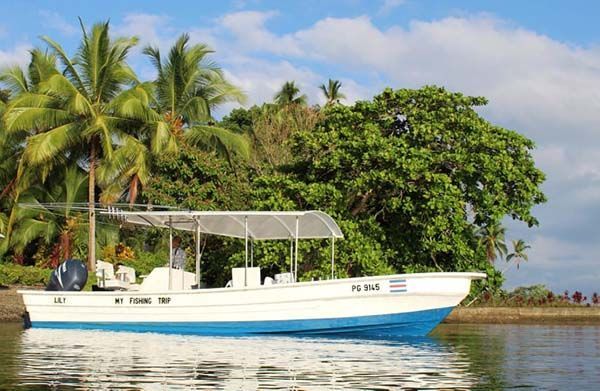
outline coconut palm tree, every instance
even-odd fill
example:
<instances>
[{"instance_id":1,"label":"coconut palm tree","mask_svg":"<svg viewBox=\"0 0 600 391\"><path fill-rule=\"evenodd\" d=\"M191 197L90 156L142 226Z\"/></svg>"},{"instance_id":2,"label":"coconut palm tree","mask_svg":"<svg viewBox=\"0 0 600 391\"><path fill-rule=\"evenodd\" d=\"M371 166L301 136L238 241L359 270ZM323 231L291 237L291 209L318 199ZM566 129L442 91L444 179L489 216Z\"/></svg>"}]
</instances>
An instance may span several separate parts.
<instances>
[{"instance_id":1,"label":"coconut palm tree","mask_svg":"<svg viewBox=\"0 0 600 391\"><path fill-rule=\"evenodd\" d=\"M228 102L242 103L246 100L245 94L226 80L222 70L206 57L213 52L209 47L203 44L190 45L189 35L184 34L179 37L164 59L158 49L150 46L144 49L144 53L149 56L157 72L157 78L154 84L155 97L152 106L161 118L154 125L148 141L152 153L176 153L180 141L204 148L215 149L229 157L233 154L249 155L248 143L245 138L228 130L214 126L213 111L219 106Z\"/></svg>"},{"instance_id":2,"label":"coconut palm tree","mask_svg":"<svg viewBox=\"0 0 600 391\"><path fill-rule=\"evenodd\" d=\"M517 240L512 241L513 248L513 252L507 255L506 261L508 262L514 258L517 264L517 268L519 270L520 260L528 261L528 256L525 251L532 247L528 245L521 239Z\"/></svg>"},{"instance_id":3,"label":"coconut palm tree","mask_svg":"<svg viewBox=\"0 0 600 391\"><path fill-rule=\"evenodd\" d=\"M115 147L135 149L139 145L130 133L132 128L138 128L140 124L157 120L143 98L143 88L131 92L126 88L137 83L135 75L126 62L127 54L137 42L137 38L123 38L111 39L109 35L109 23L96 23L89 32L81 23L83 37L74 58L70 58L59 44L48 37L42 37L62 65L62 70L44 72L45 79L39 81L37 90L23 92L12 101L4 115L7 131L12 132L29 131L35 133L28 137L23 153L23 160L33 167L40 169L45 177L54 165L74 161L84 164L88 172L88 203L89 209L88 266L92 273L95 269L95 226L96 170L100 162L113 159Z\"/></svg>"},{"instance_id":4,"label":"coconut palm tree","mask_svg":"<svg viewBox=\"0 0 600 391\"><path fill-rule=\"evenodd\" d=\"M155 120L146 124L143 128L134 129L135 137L126 148L116 150L113 159L105 161L98 171L101 184L105 184L102 201L113 202L122 196L124 189L130 203L134 202L138 194L139 186L143 186L149 178L153 161L153 157L178 153L181 142L205 149L212 149L226 156L231 163L232 155L239 155L245 158L249 155L249 144L245 137L216 126L212 114L217 107L227 102L244 102L246 97L241 91L226 80L222 71L217 65L206 58L213 51L203 44L189 45L189 35L183 34L174 44L166 58L162 57L159 49L149 46L144 49L144 53L149 56L157 72L157 79L152 83L142 83L121 97L129 103L143 101L150 105Z\"/></svg>"},{"instance_id":5,"label":"coconut palm tree","mask_svg":"<svg viewBox=\"0 0 600 391\"><path fill-rule=\"evenodd\" d=\"M327 101L325 105L330 105L335 103L339 103L340 100L347 97L339 91L342 85L340 81L336 80L329 79L327 86L323 84L319 87L323 93Z\"/></svg>"},{"instance_id":6,"label":"coconut palm tree","mask_svg":"<svg viewBox=\"0 0 600 391\"><path fill-rule=\"evenodd\" d=\"M23 153L27 137L35 135L36 129L29 129L21 131L7 131L6 126L0 126L0 202L5 212L0 217L6 236L5 240L0 241L0 254L4 254L8 250L13 226L18 217L16 207L21 193L39 180L37 173L32 170L27 170L28 162L21 158ZM19 67L15 66L4 69L0 75L0 82L5 88L4 92L7 98L0 103L0 115L4 117L10 98L23 94L36 92L40 82L56 72L56 59L53 55L34 48L30 53L30 62L25 71Z\"/></svg>"},{"instance_id":7,"label":"coconut palm tree","mask_svg":"<svg viewBox=\"0 0 600 391\"><path fill-rule=\"evenodd\" d=\"M307 104L307 96L304 94L300 95L300 89L296 86L295 81L286 81L283 85L281 89L275 94L274 99L275 103L282 106L293 104L303 105Z\"/></svg>"},{"instance_id":8,"label":"coconut palm tree","mask_svg":"<svg viewBox=\"0 0 600 391\"><path fill-rule=\"evenodd\" d=\"M505 242L505 228L499 223L491 223L486 226L481 228L478 233L480 244L485 248L486 256L489 262L493 263L498 257L502 258L507 252L507 248Z\"/></svg>"}]
</instances>

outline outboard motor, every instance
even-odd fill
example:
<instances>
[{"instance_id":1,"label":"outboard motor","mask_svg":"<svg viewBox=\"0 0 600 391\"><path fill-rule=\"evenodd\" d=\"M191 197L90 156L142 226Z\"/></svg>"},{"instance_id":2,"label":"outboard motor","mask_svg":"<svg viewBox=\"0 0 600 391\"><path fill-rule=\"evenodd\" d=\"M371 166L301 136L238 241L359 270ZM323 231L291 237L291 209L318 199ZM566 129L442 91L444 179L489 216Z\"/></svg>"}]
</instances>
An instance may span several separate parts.
<instances>
[{"instance_id":1,"label":"outboard motor","mask_svg":"<svg viewBox=\"0 0 600 391\"><path fill-rule=\"evenodd\" d=\"M69 259L60 264L52 273L50 280L46 288L46 291L81 291L87 282L88 274L87 268L82 261L74 259Z\"/></svg>"}]
</instances>

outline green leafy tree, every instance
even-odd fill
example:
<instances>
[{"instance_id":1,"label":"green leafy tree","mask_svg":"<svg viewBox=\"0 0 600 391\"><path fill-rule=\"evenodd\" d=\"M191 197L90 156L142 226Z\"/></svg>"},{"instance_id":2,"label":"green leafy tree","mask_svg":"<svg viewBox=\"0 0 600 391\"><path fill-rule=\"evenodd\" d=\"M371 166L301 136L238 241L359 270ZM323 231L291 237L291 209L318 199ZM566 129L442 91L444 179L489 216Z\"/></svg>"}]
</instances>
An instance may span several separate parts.
<instances>
[{"instance_id":1,"label":"green leafy tree","mask_svg":"<svg viewBox=\"0 0 600 391\"><path fill-rule=\"evenodd\" d=\"M292 104L303 105L307 105L307 96L304 94L300 94L300 87L296 86L295 81L286 81L283 85L279 91L274 95L274 100L277 105L284 106Z\"/></svg>"},{"instance_id":2,"label":"green leafy tree","mask_svg":"<svg viewBox=\"0 0 600 391\"><path fill-rule=\"evenodd\" d=\"M513 259L515 260L517 265L517 269L519 269L519 265L521 260L528 261L528 255L526 254L526 250L532 247L528 245L521 239L518 240L513 240L512 243L513 248L513 252L507 255L506 260L508 263Z\"/></svg>"},{"instance_id":3,"label":"green leafy tree","mask_svg":"<svg viewBox=\"0 0 600 391\"><path fill-rule=\"evenodd\" d=\"M165 155L155 161L153 177L143 191L142 198L144 202L159 205L174 205L193 210L241 210L248 209L248 201L250 197L249 185L245 180L245 172L237 168L238 176L235 175L232 167L224 158L219 156L213 151L205 151L183 144L178 155ZM205 251L202 259L203 279L211 286L223 286L230 277L229 261L233 253L241 249L239 240L228 240L213 236L203 235L202 247ZM164 236L164 230L158 233L146 232L134 232L132 236L141 237L149 236L145 243L153 243L157 246L156 251L164 250L168 245ZM183 235L184 243L192 243L190 235Z\"/></svg>"},{"instance_id":4,"label":"green leafy tree","mask_svg":"<svg viewBox=\"0 0 600 391\"><path fill-rule=\"evenodd\" d=\"M141 91L131 91L126 88L137 83L135 75L126 62L127 54L137 42L136 38L110 38L108 23L95 24L89 32L82 26L82 40L75 56L71 60L59 43L46 36L42 38L62 64L62 71L53 71L38 83L38 89L33 92L25 92L14 98L4 116L7 130L11 132L34 131L34 135L29 137L22 156L32 167L47 173L54 165L70 161L84 162L88 172L89 233L88 244L88 269L95 271L95 236L96 169L103 160L109 161L113 158L115 146L131 149L133 155L137 155L138 141L129 134L132 128L137 128L140 123L156 120L140 95Z\"/></svg>"},{"instance_id":5,"label":"green leafy tree","mask_svg":"<svg viewBox=\"0 0 600 391\"><path fill-rule=\"evenodd\" d=\"M341 81L329 79L327 85L323 84L319 86L327 102L326 104L329 105L336 103L339 103L340 100L347 97L342 93L340 91L342 85Z\"/></svg>"},{"instance_id":6,"label":"green leafy tree","mask_svg":"<svg viewBox=\"0 0 600 391\"><path fill-rule=\"evenodd\" d=\"M293 135L301 131L306 131L314 128L322 116L321 112L315 108L301 105L294 105L278 106L271 104L264 104L260 106L254 106L249 109L235 109L220 122L221 126L249 136L252 143L253 154L250 159L251 164L256 171L260 173L271 171L277 167L288 163L293 159L289 141Z\"/></svg>"},{"instance_id":7,"label":"green leafy tree","mask_svg":"<svg viewBox=\"0 0 600 391\"><path fill-rule=\"evenodd\" d=\"M543 173L535 167L531 153L533 142L515 132L490 124L474 110L487 102L484 98L466 96L436 87L425 87L417 90L386 90L371 101L363 101L349 107L335 105L325 108L323 118L313 130L296 133L292 139L292 152L295 160L278 174L261 178L252 187L266 189L263 194L256 194L259 200L276 200L282 197L289 203L288 209L324 209L341 221L355 221L360 229L375 223L377 229L362 232L369 237L374 238L384 253L393 255L385 258L397 270L477 270L486 257L473 227L487 227L507 215L533 226L538 222L531 214L531 207L546 200L539 187L544 179Z\"/></svg>"}]
</instances>

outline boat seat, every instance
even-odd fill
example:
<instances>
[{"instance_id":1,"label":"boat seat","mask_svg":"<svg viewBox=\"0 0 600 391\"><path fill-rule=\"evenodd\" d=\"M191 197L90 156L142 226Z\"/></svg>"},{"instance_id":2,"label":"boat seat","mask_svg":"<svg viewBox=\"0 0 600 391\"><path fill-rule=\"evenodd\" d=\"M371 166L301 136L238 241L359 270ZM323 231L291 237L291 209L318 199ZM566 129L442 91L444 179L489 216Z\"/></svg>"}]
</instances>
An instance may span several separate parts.
<instances>
[{"instance_id":1,"label":"boat seat","mask_svg":"<svg viewBox=\"0 0 600 391\"><path fill-rule=\"evenodd\" d=\"M261 285L260 276L260 267L250 267L246 268L240 267L242 268L232 268L232 287L235 288L252 287L256 287Z\"/></svg>"},{"instance_id":2,"label":"boat seat","mask_svg":"<svg viewBox=\"0 0 600 391\"><path fill-rule=\"evenodd\" d=\"M267 286L268 285L273 285L275 284L275 280L272 278L267 276L267 278L266 276L263 282L263 285Z\"/></svg>"},{"instance_id":3,"label":"boat seat","mask_svg":"<svg viewBox=\"0 0 600 391\"><path fill-rule=\"evenodd\" d=\"M119 265L119 267L116 273L115 272L116 279L128 282L132 284L136 282L136 275L135 271L136 270L131 267L126 266L122 265Z\"/></svg>"},{"instance_id":4,"label":"boat seat","mask_svg":"<svg viewBox=\"0 0 600 391\"><path fill-rule=\"evenodd\" d=\"M115 274L113 264L100 260L96 260L96 275L99 287L106 290L138 290L140 286L136 284L135 271L133 268L122 265L120 265L118 270Z\"/></svg>"},{"instance_id":5,"label":"boat seat","mask_svg":"<svg viewBox=\"0 0 600 391\"><path fill-rule=\"evenodd\" d=\"M101 280L103 279L106 280L110 280L115 279L114 268L113 264L111 263L100 260L96 260L96 277Z\"/></svg>"},{"instance_id":6,"label":"boat seat","mask_svg":"<svg viewBox=\"0 0 600 391\"><path fill-rule=\"evenodd\" d=\"M288 272L284 273L276 274L274 275L275 283L278 284L285 284L292 283L294 279L292 273Z\"/></svg>"}]
</instances>

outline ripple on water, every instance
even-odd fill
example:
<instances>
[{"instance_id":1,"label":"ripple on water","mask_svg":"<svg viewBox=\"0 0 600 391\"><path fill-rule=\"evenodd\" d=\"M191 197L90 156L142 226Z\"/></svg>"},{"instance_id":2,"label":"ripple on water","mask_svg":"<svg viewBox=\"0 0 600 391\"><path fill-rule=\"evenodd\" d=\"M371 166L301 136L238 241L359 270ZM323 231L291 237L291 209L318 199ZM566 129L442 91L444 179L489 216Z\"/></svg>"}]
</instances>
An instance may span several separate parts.
<instances>
[{"instance_id":1,"label":"ripple on water","mask_svg":"<svg viewBox=\"0 0 600 391\"><path fill-rule=\"evenodd\" d=\"M0 344L0 388L11 385L26 389L50 388L69 389L88 389L93 388L162 390L166 389L289 390L335 390L358 389L382 390L399 389L454 389L458 390L532 387L536 389L561 389L565 388L594 389L600 373L600 328L516 326L461 326L441 325L431 338L380 340L269 337L229 338L43 329L21 330L0 334L8 343Z\"/></svg>"}]
</instances>

